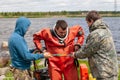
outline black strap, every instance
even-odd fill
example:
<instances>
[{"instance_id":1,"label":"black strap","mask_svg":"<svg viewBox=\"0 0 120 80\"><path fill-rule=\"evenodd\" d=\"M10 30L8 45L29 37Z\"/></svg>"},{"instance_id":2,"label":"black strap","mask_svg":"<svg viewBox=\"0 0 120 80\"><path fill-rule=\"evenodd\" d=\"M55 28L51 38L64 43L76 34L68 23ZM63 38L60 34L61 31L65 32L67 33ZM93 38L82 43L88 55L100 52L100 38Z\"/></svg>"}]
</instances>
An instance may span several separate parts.
<instances>
[{"instance_id":1,"label":"black strap","mask_svg":"<svg viewBox=\"0 0 120 80\"><path fill-rule=\"evenodd\" d=\"M33 62L35 72L37 68L36 65L35 60Z\"/></svg>"},{"instance_id":2,"label":"black strap","mask_svg":"<svg viewBox=\"0 0 120 80\"><path fill-rule=\"evenodd\" d=\"M79 67L79 64L78 59L74 59L74 62L77 67Z\"/></svg>"},{"instance_id":3,"label":"black strap","mask_svg":"<svg viewBox=\"0 0 120 80\"><path fill-rule=\"evenodd\" d=\"M30 74L30 69L27 69L27 71L30 77L32 77L31 72Z\"/></svg>"}]
</instances>

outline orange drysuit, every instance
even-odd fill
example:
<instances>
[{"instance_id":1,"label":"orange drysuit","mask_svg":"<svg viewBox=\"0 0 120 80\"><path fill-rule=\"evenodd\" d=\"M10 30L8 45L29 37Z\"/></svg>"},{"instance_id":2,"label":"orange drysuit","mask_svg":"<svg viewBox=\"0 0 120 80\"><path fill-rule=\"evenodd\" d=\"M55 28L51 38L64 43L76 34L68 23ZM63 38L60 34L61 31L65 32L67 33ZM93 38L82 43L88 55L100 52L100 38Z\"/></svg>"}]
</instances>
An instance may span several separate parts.
<instances>
[{"instance_id":1,"label":"orange drysuit","mask_svg":"<svg viewBox=\"0 0 120 80\"><path fill-rule=\"evenodd\" d=\"M59 39L54 35L53 30L54 29L43 29L43 30L38 32L33 35L34 38L33 39L35 44L38 49L41 49L42 48L42 44L39 42L42 40L44 40L45 44L45 47L48 49L46 50L52 54L69 54L74 51L74 45L77 44L82 45L84 41L84 32L82 28L78 25L74 26L73 26L68 29L68 34L66 38L63 42L62 44ZM56 57L52 57L48 59L48 64L49 72L51 80L62 80L64 74L64 80L78 80L77 68L74 62L74 58L67 56L68 57L64 56L58 57L60 56Z\"/></svg>"}]
</instances>

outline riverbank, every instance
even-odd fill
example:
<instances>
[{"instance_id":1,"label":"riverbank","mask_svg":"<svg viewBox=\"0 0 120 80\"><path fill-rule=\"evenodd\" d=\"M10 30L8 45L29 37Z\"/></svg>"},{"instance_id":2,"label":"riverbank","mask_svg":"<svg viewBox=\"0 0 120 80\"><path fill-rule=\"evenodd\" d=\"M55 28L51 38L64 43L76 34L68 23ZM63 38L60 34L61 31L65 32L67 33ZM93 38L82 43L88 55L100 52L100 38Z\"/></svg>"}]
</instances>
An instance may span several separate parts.
<instances>
[{"instance_id":1,"label":"riverbank","mask_svg":"<svg viewBox=\"0 0 120 80\"><path fill-rule=\"evenodd\" d=\"M0 12L0 18L18 18L20 16L25 16L31 18L43 18L48 17L46 18L51 17L85 17L88 12L89 11L59 11L61 12L57 11L55 12ZM113 11L99 11L100 15L104 17L120 17L120 11L115 12Z\"/></svg>"}]
</instances>

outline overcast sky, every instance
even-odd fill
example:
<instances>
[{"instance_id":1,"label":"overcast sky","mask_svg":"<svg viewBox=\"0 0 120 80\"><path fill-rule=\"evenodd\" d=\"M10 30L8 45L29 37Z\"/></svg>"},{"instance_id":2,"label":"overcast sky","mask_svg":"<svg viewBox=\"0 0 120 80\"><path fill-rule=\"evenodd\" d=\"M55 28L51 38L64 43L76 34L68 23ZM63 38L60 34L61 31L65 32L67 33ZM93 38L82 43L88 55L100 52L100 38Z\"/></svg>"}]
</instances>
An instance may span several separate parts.
<instances>
[{"instance_id":1,"label":"overcast sky","mask_svg":"<svg viewBox=\"0 0 120 80\"><path fill-rule=\"evenodd\" d=\"M89 10L108 11L113 11L115 10L114 3L115 0L0 0L0 12L19 12L17 11L22 12L34 12L38 11L36 12L40 11L42 12L53 11L78 11L82 10L80 11ZM116 0L117 4L116 2L116 10L119 11L120 11L120 0Z\"/></svg>"}]
</instances>

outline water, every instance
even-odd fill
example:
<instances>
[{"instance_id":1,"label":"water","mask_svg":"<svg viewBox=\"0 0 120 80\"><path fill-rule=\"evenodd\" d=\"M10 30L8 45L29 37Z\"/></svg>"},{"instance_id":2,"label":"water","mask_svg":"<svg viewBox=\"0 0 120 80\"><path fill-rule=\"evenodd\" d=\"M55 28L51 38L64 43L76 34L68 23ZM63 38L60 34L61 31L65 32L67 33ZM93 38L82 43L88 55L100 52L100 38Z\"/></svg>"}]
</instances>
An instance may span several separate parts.
<instances>
[{"instance_id":1,"label":"water","mask_svg":"<svg viewBox=\"0 0 120 80\"><path fill-rule=\"evenodd\" d=\"M83 18L30 18L31 22L32 23L30 28L26 35L25 34L25 38L27 41L28 45L30 48L34 48L34 44L32 42L32 37L33 39L32 35L36 32L42 29L43 28L48 27L52 28L55 24L56 21L60 19L65 19L69 26L72 26L77 24L82 26L85 32L85 36L87 36L89 32L88 29L87 25L85 21L85 20L84 16ZM0 46L2 42L3 41L7 41L10 35L14 30L16 19L17 18L0 18ZM119 48L120 50L120 17L104 17L103 20L108 24L111 31L113 35L114 43L115 41L116 50L120 52Z\"/></svg>"},{"instance_id":2,"label":"water","mask_svg":"<svg viewBox=\"0 0 120 80\"><path fill-rule=\"evenodd\" d=\"M68 22L69 27L74 25L78 25L77 24L82 26L85 32L85 40L86 38L89 33L89 31L86 23L85 18L30 18L31 22L32 23L30 28L28 32L26 33L25 38L28 44L29 48L35 48L35 47L32 40L33 38L33 34L42 29L43 28L48 27L52 28L55 24L57 20L61 19L66 20L67 24ZM8 41L8 39L13 31L14 31L15 24L17 19L15 18L0 18L0 45L1 47L1 43L4 41ZM110 29L112 33L116 48L117 52L120 52L120 17L104 17L103 20L108 24ZM118 55L119 65L120 63L120 54L118 54ZM0 51L1 54L5 52L3 50L1 53L1 48Z\"/></svg>"},{"instance_id":3,"label":"water","mask_svg":"<svg viewBox=\"0 0 120 80\"><path fill-rule=\"evenodd\" d=\"M67 18L63 17L65 18L30 18L31 22L32 23L30 28L26 35L25 36L26 42L27 40L28 45L30 48L34 48L35 47L32 40L33 37L32 36L34 33L42 29L43 28L48 27L52 28L55 24L57 20L61 19L66 20L66 21L70 27L71 26L72 26L77 24L82 26L85 32L85 38L89 33L88 28L86 23L85 18ZM14 31L15 23L17 19L15 18L0 18L0 44L1 46L2 41L8 41L8 39L11 33ZM120 52L120 17L104 17L103 20L108 24L111 31L113 35L114 43L115 41L116 50Z\"/></svg>"}]
</instances>

